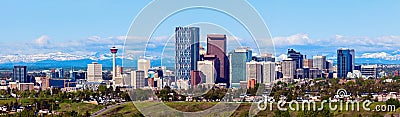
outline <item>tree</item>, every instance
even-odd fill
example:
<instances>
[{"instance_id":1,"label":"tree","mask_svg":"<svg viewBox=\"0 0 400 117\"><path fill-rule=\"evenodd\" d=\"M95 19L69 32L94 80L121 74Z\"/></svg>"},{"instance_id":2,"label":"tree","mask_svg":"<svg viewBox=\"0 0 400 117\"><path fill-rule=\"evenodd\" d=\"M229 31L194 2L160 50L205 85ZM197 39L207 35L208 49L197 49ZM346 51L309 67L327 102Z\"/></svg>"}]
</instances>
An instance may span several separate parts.
<instances>
[{"instance_id":1,"label":"tree","mask_svg":"<svg viewBox=\"0 0 400 117\"><path fill-rule=\"evenodd\" d=\"M86 117L90 117L91 116L89 112L87 111L86 111L84 116Z\"/></svg>"},{"instance_id":2,"label":"tree","mask_svg":"<svg viewBox=\"0 0 400 117\"><path fill-rule=\"evenodd\" d=\"M400 107L400 101L396 99L390 99L386 101L386 105L395 105L396 109Z\"/></svg>"},{"instance_id":3,"label":"tree","mask_svg":"<svg viewBox=\"0 0 400 117\"><path fill-rule=\"evenodd\" d=\"M290 117L290 115L288 111L286 111L276 110L274 113L274 117Z\"/></svg>"},{"instance_id":4,"label":"tree","mask_svg":"<svg viewBox=\"0 0 400 117\"><path fill-rule=\"evenodd\" d=\"M102 95L106 95L107 87L104 85L100 85L98 88L98 93L99 91Z\"/></svg>"}]
</instances>

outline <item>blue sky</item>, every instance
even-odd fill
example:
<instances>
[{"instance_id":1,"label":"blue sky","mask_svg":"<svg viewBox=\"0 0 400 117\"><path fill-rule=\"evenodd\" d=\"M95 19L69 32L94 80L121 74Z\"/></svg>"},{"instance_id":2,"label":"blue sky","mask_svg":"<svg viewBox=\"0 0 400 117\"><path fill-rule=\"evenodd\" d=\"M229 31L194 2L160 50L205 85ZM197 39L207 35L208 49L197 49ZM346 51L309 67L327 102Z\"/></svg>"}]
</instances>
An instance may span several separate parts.
<instances>
[{"instance_id":1,"label":"blue sky","mask_svg":"<svg viewBox=\"0 0 400 117\"><path fill-rule=\"evenodd\" d=\"M264 19L272 35L276 45L277 51L277 56L285 52L287 48L294 47L306 54L324 54L332 56L336 49L341 47L356 48L358 56L371 57L398 57L400 33L399 29L400 25L400 1L396 0L337 0L333 1L323 0L318 1L312 0L295 1L291 0L247 0L261 15ZM0 2L0 46L7 46L9 52L0 52L2 56L16 53L19 54L38 54L51 52L80 53L96 53L96 51L107 52L108 46L115 44L117 45L122 43L121 36L124 36L127 32L133 19L151 0L142 0L138 1L126 0L60 0L56 1L52 0L29 1L17 0L4 0ZM227 28L237 36L241 38L249 38L249 35L245 32L226 16L217 12L204 10L203 9L181 12L165 22L165 25L161 25L154 36L170 36L175 26L187 25L194 22L198 22L202 20L211 21ZM76 47L82 47L83 51L77 52ZM291 41L289 44L285 41ZM95 50L100 48L104 50Z\"/></svg>"}]
</instances>

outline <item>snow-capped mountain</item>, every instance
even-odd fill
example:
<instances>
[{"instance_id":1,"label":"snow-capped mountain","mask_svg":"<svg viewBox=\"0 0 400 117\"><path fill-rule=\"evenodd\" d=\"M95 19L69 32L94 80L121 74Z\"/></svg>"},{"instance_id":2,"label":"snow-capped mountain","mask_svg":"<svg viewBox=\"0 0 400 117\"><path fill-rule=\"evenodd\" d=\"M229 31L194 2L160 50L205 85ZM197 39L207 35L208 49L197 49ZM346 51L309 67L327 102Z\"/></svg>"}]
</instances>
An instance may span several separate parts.
<instances>
[{"instance_id":1,"label":"snow-capped mountain","mask_svg":"<svg viewBox=\"0 0 400 117\"><path fill-rule=\"evenodd\" d=\"M17 62L32 63L47 60L63 61L80 60L84 59L97 60L102 60L111 59L111 55L109 54L95 53L97 54L91 55L77 55L66 53L60 52L56 52L58 53L37 54L33 55L20 55L16 54L14 55L10 55L0 56L0 64L9 63L19 63Z\"/></svg>"},{"instance_id":2,"label":"snow-capped mountain","mask_svg":"<svg viewBox=\"0 0 400 117\"><path fill-rule=\"evenodd\" d=\"M86 67L88 63L89 64L93 62L98 62L99 64L103 64L103 67L111 67L112 63L112 55L108 53L95 53L91 55L77 55L66 53L58 52L56 53L39 54L33 55L17 55L19 54L12 55L0 56L0 67L3 68L10 68L15 65L24 65L37 68L62 67ZM125 66L132 67L136 67L137 63L137 59L132 57L128 57L123 60L121 56L119 54L117 58L117 63L118 65L122 65L122 61L123 61ZM161 59L158 57L144 57L147 59L151 59L151 65L153 66L157 66L161 65ZM173 60L167 59L163 59L165 60L163 64L165 66L173 66Z\"/></svg>"}]
</instances>

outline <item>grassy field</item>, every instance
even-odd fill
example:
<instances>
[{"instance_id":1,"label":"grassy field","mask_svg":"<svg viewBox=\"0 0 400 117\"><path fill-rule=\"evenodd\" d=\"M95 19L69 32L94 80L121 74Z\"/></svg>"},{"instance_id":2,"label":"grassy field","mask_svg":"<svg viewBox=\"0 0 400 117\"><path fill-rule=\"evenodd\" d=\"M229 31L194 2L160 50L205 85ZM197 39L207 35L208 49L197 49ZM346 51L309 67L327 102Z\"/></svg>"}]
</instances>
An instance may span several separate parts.
<instances>
[{"instance_id":1,"label":"grassy field","mask_svg":"<svg viewBox=\"0 0 400 117\"><path fill-rule=\"evenodd\" d=\"M167 102L165 104L175 109L186 112L195 112L210 108L211 107L217 103L192 102L189 103L185 102ZM100 116L137 116L141 115L140 113L135 107L133 103L125 103L127 104L120 105L109 110L101 114ZM362 107L361 106L360 111L342 111L338 110L336 111L332 111L336 117L349 116L382 116L400 113L400 109L397 109L396 112L382 112L366 111L362 109ZM237 117L238 116L242 117L244 116L248 116L251 105L250 103L244 103L240 105L240 107L231 115ZM260 111L257 116L266 116L270 117L274 116L274 111L264 110L266 111ZM378 103L373 103L369 108L374 109L376 105L383 105L386 103L382 102L376 102ZM299 113L301 111L289 111L290 115L296 117ZM273 109L276 109L275 105Z\"/></svg>"},{"instance_id":2,"label":"grassy field","mask_svg":"<svg viewBox=\"0 0 400 117\"><path fill-rule=\"evenodd\" d=\"M35 99L31 98L22 98L18 99L14 98L9 98L7 99L0 99L0 105L4 105L9 104L12 102L14 103L17 102L23 105L32 104L32 101L33 103Z\"/></svg>"},{"instance_id":3,"label":"grassy field","mask_svg":"<svg viewBox=\"0 0 400 117\"><path fill-rule=\"evenodd\" d=\"M109 117L109 116L126 117L132 117L143 116L140 113L135 107L133 103L127 103L120 105L110 109L105 112L100 114L99 116Z\"/></svg>"},{"instance_id":4,"label":"grassy field","mask_svg":"<svg viewBox=\"0 0 400 117\"><path fill-rule=\"evenodd\" d=\"M106 106L98 105L91 104L85 103L62 103L58 106L60 106L60 109L56 111L58 112L73 111L79 112L77 113L83 114L87 112L85 111L89 111L89 113L93 113L98 111L104 108Z\"/></svg>"},{"instance_id":5,"label":"grassy field","mask_svg":"<svg viewBox=\"0 0 400 117\"><path fill-rule=\"evenodd\" d=\"M194 102L190 103L174 102L166 102L168 103L164 103L168 106L180 111L189 112L196 112L208 109L212 107L218 103L216 102L208 102L210 103L204 102Z\"/></svg>"}]
</instances>

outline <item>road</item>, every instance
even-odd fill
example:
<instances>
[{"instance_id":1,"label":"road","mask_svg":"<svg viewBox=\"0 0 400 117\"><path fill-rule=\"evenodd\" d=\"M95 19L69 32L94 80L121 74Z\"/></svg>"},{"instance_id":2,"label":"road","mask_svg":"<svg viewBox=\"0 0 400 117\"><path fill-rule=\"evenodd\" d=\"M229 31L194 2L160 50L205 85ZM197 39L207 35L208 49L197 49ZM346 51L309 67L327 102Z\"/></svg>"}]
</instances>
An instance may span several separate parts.
<instances>
[{"instance_id":1,"label":"road","mask_svg":"<svg viewBox=\"0 0 400 117\"><path fill-rule=\"evenodd\" d=\"M108 110L120 105L122 105L126 103L127 103L129 102L125 102L123 103L119 103L112 105L107 106L107 107L100 110L92 114L91 117L94 117L99 115Z\"/></svg>"}]
</instances>

